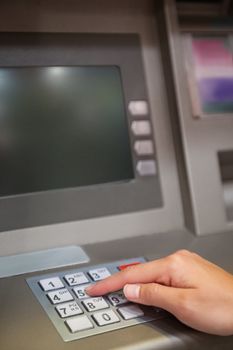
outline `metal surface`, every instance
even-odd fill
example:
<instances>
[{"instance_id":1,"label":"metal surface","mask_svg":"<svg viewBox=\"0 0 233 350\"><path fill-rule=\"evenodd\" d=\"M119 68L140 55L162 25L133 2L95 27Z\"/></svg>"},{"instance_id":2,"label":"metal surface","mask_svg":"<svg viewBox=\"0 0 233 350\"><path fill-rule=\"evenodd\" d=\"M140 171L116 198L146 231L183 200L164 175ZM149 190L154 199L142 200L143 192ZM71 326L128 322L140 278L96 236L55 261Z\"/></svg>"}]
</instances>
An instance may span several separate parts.
<instances>
[{"instance_id":1,"label":"metal surface","mask_svg":"<svg viewBox=\"0 0 233 350\"><path fill-rule=\"evenodd\" d=\"M47 269L57 268L70 265L87 263L89 260L89 258L81 247L77 246L69 246L65 247L50 249L43 251L38 251L30 253L27 253L10 256L0 257L0 278L14 276L18 275L32 272L41 271Z\"/></svg>"}]
</instances>

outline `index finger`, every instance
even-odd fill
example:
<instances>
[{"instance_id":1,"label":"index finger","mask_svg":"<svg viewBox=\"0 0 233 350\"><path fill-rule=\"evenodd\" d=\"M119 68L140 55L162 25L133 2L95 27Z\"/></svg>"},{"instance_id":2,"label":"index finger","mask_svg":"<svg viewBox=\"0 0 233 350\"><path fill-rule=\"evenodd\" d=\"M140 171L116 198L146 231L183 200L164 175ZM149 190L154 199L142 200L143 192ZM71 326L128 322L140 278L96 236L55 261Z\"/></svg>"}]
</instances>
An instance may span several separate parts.
<instances>
[{"instance_id":1,"label":"index finger","mask_svg":"<svg viewBox=\"0 0 233 350\"><path fill-rule=\"evenodd\" d=\"M135 283L145 283L154 282L160 279L166 273L168 269L168 265L165 259L167 258L163 258L155 261L144 263L130 267L111 276L87 288L86 291L90 296L98 296L122 289L126 284Z\"/></svg>"}]
</instances>

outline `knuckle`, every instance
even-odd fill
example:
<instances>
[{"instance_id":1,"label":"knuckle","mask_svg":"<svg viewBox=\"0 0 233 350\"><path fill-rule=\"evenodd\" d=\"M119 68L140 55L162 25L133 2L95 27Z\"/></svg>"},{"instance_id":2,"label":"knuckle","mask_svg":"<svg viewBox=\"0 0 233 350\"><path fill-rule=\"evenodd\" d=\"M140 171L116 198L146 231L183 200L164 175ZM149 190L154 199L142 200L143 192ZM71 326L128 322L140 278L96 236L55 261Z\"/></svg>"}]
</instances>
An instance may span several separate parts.
<instances>
[{"instance_id":1,"label":"knuckle","mask_svg":"<svg viewBox=\"0 0 233 350\"><path fill-rule=\"evenodd\" d=\"M173 254L172 255L168 257L168 264L170 265L168 265L171 272L173 272L177 271L180 267L183 260L183 259L179 254L175 253Z\"/></svg>"},{"instance_id":2,"label":"knuckle","mask_svg":"<svg viewBox=\"0 0 233 350\"><path fill-rule=\"evenodd\" d=\"M178 251L169 256L168 257L168 261L169 267L172 272L175 271L176 271L188 260L186 259L192 255L192 253L187 250L183 249L182 250L178 250Z\"/></svg>"},{"instance_id":3,"label":"knuckle","mask_svg":"<svg viewBox=\"0 0 233 350\"><path fill-rule=\"evenodd\" d=\"M188 250L186 249L183 249L179 250L175 253L181 256L189 256L193 254Z\"/></svg>"}]
</instances>

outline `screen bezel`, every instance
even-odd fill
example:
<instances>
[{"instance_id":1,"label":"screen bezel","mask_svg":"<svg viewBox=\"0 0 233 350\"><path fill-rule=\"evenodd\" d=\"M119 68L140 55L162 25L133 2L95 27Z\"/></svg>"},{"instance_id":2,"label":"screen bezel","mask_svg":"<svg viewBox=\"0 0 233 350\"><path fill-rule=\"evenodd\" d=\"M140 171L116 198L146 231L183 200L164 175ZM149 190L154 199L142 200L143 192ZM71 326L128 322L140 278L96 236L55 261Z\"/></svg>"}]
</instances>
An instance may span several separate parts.
<instances>
[{"instance_id":1,"label":"screen bezel","mask_svg":"<svg viewBox=\"0 0 233 350\"><path fill-rule=\"evenodd\" d=\"M102 216L119 214L156 208L162 206L162 200L158 172L155 176L141 177L136 173L136 156L133 150L134 137L130 131L130 124L132 117L127 109L128 128L130 133L131 147L135 176L134 180L125 182L96 185L86 187L70 188L12 196L0 198L0 231L72 221ZM144 75L139 35L133 34L68 34L58 33L54 34L44 33L0 33L0 67L66 66L116 66L120 68L125 102L126 108L132 100L148 100Z\"/></svg>"}]
</instances>

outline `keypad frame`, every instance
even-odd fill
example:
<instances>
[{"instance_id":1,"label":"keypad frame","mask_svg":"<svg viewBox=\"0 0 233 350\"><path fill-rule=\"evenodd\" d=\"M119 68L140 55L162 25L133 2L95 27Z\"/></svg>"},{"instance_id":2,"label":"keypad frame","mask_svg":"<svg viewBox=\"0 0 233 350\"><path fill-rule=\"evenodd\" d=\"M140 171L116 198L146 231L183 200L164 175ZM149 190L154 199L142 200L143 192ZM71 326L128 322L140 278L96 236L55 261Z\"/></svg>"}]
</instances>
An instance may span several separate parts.
<instances>
[{"instance_id":1,"label":"keypad frame","mask_svg":"<svg viewBox=\"0 0 233 350\"><path fill-rule=\"evenodd\" d=\"M119 308L124 305L113 306L106 296L104 297L109 306L108 310L112 310L116 313L120 320L120 322L107 325L101 327L97 325L91 315L100 310L97 310L89 313L82 304L82 299L78 299L73 290L76 286L69 286L64 277L65 275L83 271L89 277L88 271L95 269L105 267L113 274L119 271L118 267L122 265L129 264L136 262L146 262L145 258L139 256L138 258L128 259L117 261L110 263L104 263L100 265L89 266L74 268L70 270L65 270L42 275L38 275L25 279L34 294L45 311L60 335L65 342L76 340L92 336L139 324L155 320L160 318L164 318L167 314L163 311L153 308L139 305L144 310L145 315L141 317L125 321L117 310ZM55 307L62 304L53 305L47 296L48 293L41 288L39 281L46 278L52 278L55 277L59 277L62 281L65 287L72 295L74 299L83 310L83 314L79 316L87 315L95 327L90 329L75 333L71 333L65 323L66 319L72 318L73 316L65 318L60 317ZM95 283L90 281L87 285Z\"/></svg>"}]
</instances>

